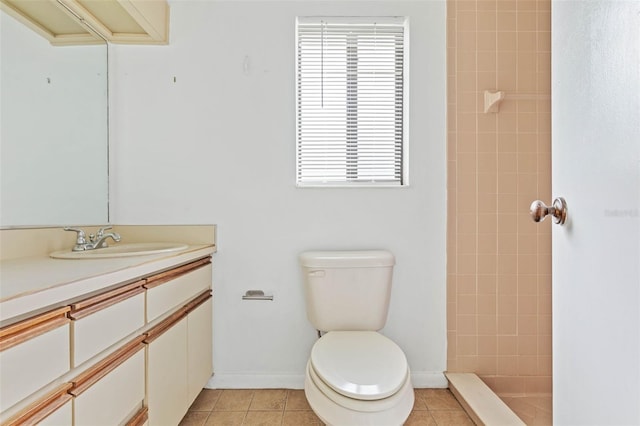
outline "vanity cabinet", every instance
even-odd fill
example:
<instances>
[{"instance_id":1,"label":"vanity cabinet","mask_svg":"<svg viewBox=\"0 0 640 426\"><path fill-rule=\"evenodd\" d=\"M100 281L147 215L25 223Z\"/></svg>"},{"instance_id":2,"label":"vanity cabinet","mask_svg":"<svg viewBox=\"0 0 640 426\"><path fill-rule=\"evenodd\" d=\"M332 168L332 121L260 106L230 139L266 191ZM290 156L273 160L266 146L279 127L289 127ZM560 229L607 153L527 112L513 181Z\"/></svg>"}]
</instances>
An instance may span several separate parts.
<instances>
[{"instance_id":1,"label":"vanity cabinet","mask_svg":"<svg viewBox=\"0 0 640 426\"><path fill-rule=\"evenodd\" d=\"M0 425L34 424L72 425L177 425L213 373L212 358L212 273L211 256L206 256L189 261L176 267L166 266L159 272L108 286L87 296L74 299L65 306L0 329L1 400Z\"/></svg>"}]
</instances>

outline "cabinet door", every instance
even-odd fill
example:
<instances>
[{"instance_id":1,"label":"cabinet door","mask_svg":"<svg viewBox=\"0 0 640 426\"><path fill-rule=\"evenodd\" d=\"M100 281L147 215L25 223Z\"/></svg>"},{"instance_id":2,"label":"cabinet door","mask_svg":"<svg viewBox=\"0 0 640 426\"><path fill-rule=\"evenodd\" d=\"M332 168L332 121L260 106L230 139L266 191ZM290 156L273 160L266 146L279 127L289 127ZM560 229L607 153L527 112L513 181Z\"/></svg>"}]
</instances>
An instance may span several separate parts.
<instances>
[{"instance_id":1,"label":"cabinet door","mask_svg":"<svg viewBox=\"0 0 640 426\"><path fill-rule=\"evenodd\" d=\"M188 334L188 399L190 403L193 402L213 373L212 353L212 298L210 298L190 312L187 318Z\"/></svg>"},{"instance_id":2,"label":"cabinet door","mask_svg":"<svg viewBox=\"0 0 640 426\"><path fill-rule=\"evenodd\" d=\"M189 405L187 387L187 318L183 317L171 327L148 343L147 353L148 357L147 363L148 385L147 393L149 412L149 425L178 425L186 413Z\"/></svg>"},{"instance_id":3,"label":"cabinet door","mask_svg":"<svg viewBox=\"0 0 640 426\"><path fill-rule=\"evenodd\" d=\"M74 401L74 414L75 420L74 425L79 426L84 425L91 426L123 424L127 420L143 406L145 394L145 350L139 350L134 354L76 397Z\"/></svg>"}]
</instances>

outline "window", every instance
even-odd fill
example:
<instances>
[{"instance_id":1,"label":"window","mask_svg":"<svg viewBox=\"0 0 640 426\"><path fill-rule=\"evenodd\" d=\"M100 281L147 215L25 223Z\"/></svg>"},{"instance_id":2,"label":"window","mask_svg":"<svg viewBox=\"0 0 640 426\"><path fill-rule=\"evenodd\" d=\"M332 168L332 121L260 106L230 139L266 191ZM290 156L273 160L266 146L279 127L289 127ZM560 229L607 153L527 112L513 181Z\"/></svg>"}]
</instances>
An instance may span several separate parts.
<instances>
[{"instance_id":1,"label":"window","mask_svg":"<svg viewBox=\"0 0 640 426\"><path fill-rule=\"evenodd\" d=\"M297 186L381 185L406 186L406 95L407 85L405 80L406 60L405 18L359 18L315 17L297 19Z\"/></svg>"}]
</instances>

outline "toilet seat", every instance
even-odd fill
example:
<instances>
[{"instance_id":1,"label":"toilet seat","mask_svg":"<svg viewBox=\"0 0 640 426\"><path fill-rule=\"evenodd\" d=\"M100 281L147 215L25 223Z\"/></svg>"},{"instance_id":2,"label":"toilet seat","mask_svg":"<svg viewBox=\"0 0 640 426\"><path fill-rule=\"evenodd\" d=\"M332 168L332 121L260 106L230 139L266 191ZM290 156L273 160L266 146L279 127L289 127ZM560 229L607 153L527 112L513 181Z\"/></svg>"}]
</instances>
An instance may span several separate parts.
<instances>
[{"instance_id":1,"label":"toilet seat","mask_svg":"<svg viewBox=\"0 0 640 426\"><path fill-rule=\"evenodd\" d=\"M396 394L406 383L409 377L409 371L406 358L402 350L391 340L376 331L333 331L326 334L314 344L309 362L309 372L319 386L325 385L338 394L352 400L366 402L365 406L370 406L372 401L387 399Z\"/></svg>"},{"instance_id":2,"label":"toilet seat","mask_svg":"<svg viewBox=\"0 0 640 426\"><path fill-rule=\"evenodd\" d=\"M320 378L317 375L310 363L308 361L306 379L310 381L309 385L312 385L322 396L330 401L335 405L351 411L365 413L372 413L381 412L392 409L401 403L406 397L405 387L413 393L409 373L400 390L395 394L383 399L375 400L363 400L347 397L335 391ZM314 406L310 399L309 402ZM305 389L307 389L307 385L305 385Z\"/></svg>"},{"instance_id":3,"label":"toilet seat","mask_svg":"<svg viewBox=\"0 0 640 426\"><path fill-rule=\"evenodd\" d=\"M366 331L345 332L333 331L326 334L315 343L307 365L304 388L307 399L314 412L326 425L333 426L356 425L379 426L402 425L409 415L414 405L414 392L406 359L401 349L391 340L376 332ZM364 388L368 393L350 396Z\"/></svg>"}]
</instances>

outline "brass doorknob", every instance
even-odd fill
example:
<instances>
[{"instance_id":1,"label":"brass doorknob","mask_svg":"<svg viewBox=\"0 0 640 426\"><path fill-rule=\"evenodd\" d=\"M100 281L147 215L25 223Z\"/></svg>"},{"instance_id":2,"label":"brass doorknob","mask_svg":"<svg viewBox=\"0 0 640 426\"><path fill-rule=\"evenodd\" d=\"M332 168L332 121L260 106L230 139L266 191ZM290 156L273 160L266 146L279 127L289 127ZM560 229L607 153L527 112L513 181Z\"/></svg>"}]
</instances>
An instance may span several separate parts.
<instances>
[{"instance_id":1,"label":"brass doorknob","mask_svg":"<svg viewBox=\"0 0 640 426\"><path fill-rule=\"evenodd\" d=\"M562 197L558 197L553 202L552 206L546 206L541 200L537 200L532 203L530 207L530 215L535 222L542 222L546 216L549 215L553 216L554 223L562 225L566 220L568 212L566 201Z\"/></svg>"}]
</instances>

